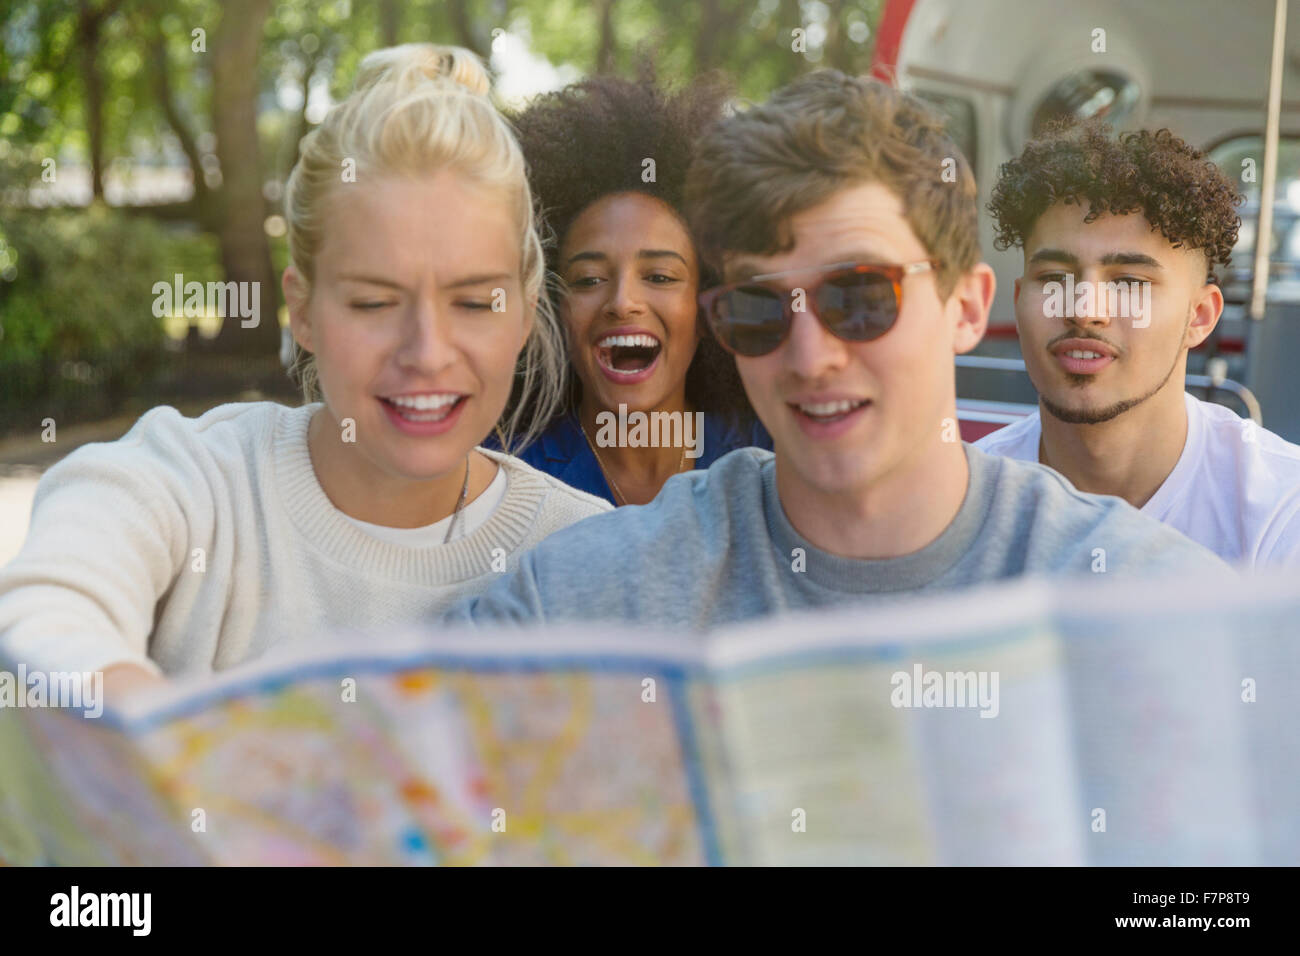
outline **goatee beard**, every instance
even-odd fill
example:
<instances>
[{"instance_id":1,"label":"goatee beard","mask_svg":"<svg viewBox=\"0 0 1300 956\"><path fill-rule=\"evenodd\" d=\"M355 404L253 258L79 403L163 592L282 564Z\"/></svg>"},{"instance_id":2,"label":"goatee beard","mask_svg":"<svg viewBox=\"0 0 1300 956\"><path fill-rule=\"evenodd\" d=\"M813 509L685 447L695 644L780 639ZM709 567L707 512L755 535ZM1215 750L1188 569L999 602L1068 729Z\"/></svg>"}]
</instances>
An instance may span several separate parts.
<instances>
[{"instance_id":1,"label":"goatee beard","mask_svg":"<svg viewBox=\"0 0 1300 956\"><path fill-rule=\"evenodd\" d=\"M1040 392L1040 405L1051 415L1064 423L1092 425L1104 423L1145 402L1162 390L1169 381L1178 366L1181 350L1176 356L1166 375L1157 385L1145 394L1137 398L1123 400L1101 408L1070 409L1057 404ZM1070 379L1075 385L1084 383L1091 377L1071 375Z\"/></svg>"}]
</instances>

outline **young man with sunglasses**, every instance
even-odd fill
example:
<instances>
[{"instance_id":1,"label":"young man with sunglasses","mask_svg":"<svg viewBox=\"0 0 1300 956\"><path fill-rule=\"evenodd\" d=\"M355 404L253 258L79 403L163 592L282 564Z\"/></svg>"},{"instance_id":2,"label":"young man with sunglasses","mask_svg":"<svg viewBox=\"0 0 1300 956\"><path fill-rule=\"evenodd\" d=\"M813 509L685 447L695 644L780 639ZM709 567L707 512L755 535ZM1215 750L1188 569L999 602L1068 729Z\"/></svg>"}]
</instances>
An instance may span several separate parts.
<instances>
[{"instance_id":1,"label":"young man with sunglasses","mask_svg":"<svg viewBox=\"0 0 1300 956\"><path fill-rule=\"evenodd\" d=\"M1215 556L1118 499L1083 495L1047 467L988 456L958 440L953 355L973 348L983 334L994 289L993 272L978 257L974 177L937 119L918 100L871 80L820 70L777 92L768 103L721 121L700 143L689 179L687 205L703 254L722 269L725 284L700 296L712 332L734 354L748 397L774 440L775 453L740 448L703 471L671 478L653 503L594 517L552 535L482 596L452 611L451 621L619 620L700 630L773 612L879 598L910 591L955 588L1027 573L1166 573L1225 567Z\"/></svg>"},{"instance_id":2,"label":"young man with sunglasses","mask_svg":"<svg viewBox=\"0 0 1300 956\"><path fill-rule=\"evenodd\" d=\"M1027 372L1039 393L1040 412L982 439L981 450L1053 466L1081 490L1118 496L1238 565L1300 565L1300 448L1222 406L1202 401L1184 391L1188 351L1210 336L1225 306L1213 269L1227 262L1237 237L1239 197L1234 183L1202 154L1167 130L1114 135L1097 122L1042 135L1004 166L990 205L998 226L998 245L1024 249L1024 275L1016 281L1016 320ZM1091 307L1065 309L1092 287ZM1056 299L1052 290L1078 290ZM1112 300L1111 287L1129 292ZM1143 290L1135 310L1133 289Z\"/></svg>"}]
</instances>

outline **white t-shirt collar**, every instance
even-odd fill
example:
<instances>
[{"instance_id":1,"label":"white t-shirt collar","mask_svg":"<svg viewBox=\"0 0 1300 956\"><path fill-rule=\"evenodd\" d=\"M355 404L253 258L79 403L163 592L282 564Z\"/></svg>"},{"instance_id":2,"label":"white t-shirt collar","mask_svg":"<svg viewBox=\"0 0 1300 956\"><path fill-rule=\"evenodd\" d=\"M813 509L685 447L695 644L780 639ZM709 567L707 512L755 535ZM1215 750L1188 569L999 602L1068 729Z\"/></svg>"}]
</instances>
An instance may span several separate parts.
<instances>
[{"instance_id":1,"label":"white t-shirt collar","mask_svg":"<svg viewBox=\"0 0 1300 956\"><path fill-rule=\"evenodd\" d=\"M1200 402L1185 391L1183 395L1187 418L1187 434L1179 459L1162 484L1140 510L1160 520L1164 519L1194 483L1194 474L1204 455L1205 443L1205 421Z\"/></svg>"}]
</instances>

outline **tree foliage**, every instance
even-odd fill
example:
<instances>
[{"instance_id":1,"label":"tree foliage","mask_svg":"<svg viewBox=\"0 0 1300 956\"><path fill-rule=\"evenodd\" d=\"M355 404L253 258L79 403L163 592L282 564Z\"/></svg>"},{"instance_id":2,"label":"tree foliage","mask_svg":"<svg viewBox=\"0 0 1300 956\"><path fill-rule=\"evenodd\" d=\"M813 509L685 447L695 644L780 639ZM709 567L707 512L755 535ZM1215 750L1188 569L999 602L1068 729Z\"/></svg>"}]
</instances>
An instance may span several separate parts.
<instances>
[{"instance_id":1,"label":"tree foliage","mask_svg":"<svg viewBox=\"0 0 1300 956\"><path fill-rule=\"evenodd\" d=\"M470 46L502 73L544 60L575 75L604 70L633 76L647 59L669 84L715 68L729 75L742 98L758 99L803 71L825 64L860 73L868 68L882 0L830 4L813 0L301 0L10 0L0 5L0 230L8 210L46 203L83 203L90 195L139 205L160 221L184 224L214 239L227 280L263 282L264 314L274 315L280 297L271 262L284 259L275 218L285 179L296 158L298 143L329 102L347 94L361 56L392 42L432 41ZM165 201L141 199L123 191L131 175L167 169L189 177L185 195ZM221 339L226 349L274 350L277 330L271 322L262 337L232 334ZM87 186L75 195L48 182L51 174L83 176ZM150 285L169 268L159 261L135 280Z\"/></svg>"}]
</instances>

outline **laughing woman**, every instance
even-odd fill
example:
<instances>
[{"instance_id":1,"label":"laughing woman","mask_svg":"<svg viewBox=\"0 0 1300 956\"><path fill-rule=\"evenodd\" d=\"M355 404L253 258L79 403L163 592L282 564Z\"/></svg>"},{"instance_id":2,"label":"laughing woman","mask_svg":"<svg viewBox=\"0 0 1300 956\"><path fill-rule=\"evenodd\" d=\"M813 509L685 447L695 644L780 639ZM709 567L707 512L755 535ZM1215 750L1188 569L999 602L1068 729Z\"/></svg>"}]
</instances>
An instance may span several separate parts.
<instances>
[{"instance_id":1,"label":"laughing woman","mask_svg":"<svg viewBox=\"0 0 1300 956\"><path fill-rule=\"evenodd\" d=\"M556 277L555 303L567 332L573 385L558 417L541 408L532 420L546 426L541 438L518 453L524 460L570 484L619 505L649 502L676 473L706 466L736 447L772 445L746 400L733 360L715 343L698 320L696 297L701 284L701 264L680 211L684 180L695 140L720 113L725 91L707 80L668 96L647 79L636 83L598 76L540 98L514 119L534 190L557 240L548 250L550 272Z\"/></svg>"},{"instance_id":2,"label":"laughing woman","mask_svg":"<svg viewBox=\"0 0 1300 956\"><path fill-rule=\"evenodd\" d=\"M48 471L39 486L24 550L0 574L0 656L39 670L105 671L109 695L145 679L231 667L283 642L313 639L325 630L389 628L483 589L496 570L548 533L609 506L503 454L475 448L491 432L527 442L531 436L519 411L502 415L517 379L527 399L521 407L554 408L562 393L564 353L561 331L540 297L545 267L519 144L488 100L488 76L473 55L460 49L415 45L376 52L363 61L356 90L306 138L286 193L291 262L283 281L307 389L316 400L296 409L269 402L224 405L192 420L165 406L146 413L122 440L80 448Z\"/></svg>"}]
</instances>

